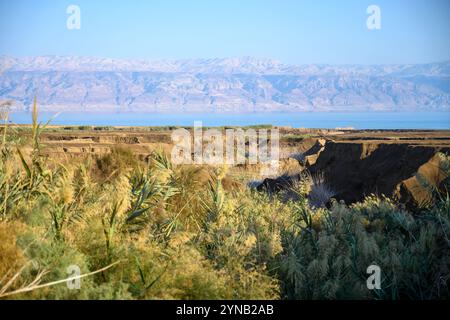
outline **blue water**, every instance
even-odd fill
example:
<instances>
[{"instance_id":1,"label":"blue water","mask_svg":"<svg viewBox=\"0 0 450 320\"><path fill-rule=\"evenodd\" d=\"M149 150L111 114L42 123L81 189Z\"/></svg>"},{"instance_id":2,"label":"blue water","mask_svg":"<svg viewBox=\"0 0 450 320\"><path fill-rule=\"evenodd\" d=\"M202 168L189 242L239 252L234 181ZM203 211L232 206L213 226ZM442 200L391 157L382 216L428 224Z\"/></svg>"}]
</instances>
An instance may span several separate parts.
<instances>
[{"instance_id":1,"label":"blue water","mask_svg":"<svg viewBox=\"0 0 450 320\"><path fill-rule=\"evenodd\" d=\"M163 126L168 125L193 126L195 121L202 121L203 126L242 126L262 124L270 124L280 126L290 126L296 128L323 128L352 127L356 129L450 129L450 112L369 112L347 113L315 112L317 113L265 113L243 114L157 114L127 113L117 114L61 113L52 120L50 124L59 125L87 125L110 126ZM28 113L15 113L10 116L12 123L23 124L29 124L32 116ZM54 115L46 113L39 113L40 121L45 122Z\"/></svg>"}]
</instances>

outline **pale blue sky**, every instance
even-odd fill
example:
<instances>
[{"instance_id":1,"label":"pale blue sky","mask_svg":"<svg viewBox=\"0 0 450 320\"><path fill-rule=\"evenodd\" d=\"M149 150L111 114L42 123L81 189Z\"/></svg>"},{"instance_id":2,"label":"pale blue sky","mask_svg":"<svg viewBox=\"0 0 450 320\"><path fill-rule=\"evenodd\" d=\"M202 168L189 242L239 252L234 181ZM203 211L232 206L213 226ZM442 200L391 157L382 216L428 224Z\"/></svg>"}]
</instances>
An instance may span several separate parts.
<instances>
[{"instance_id":1,"label":"pale blue sky","mask_svg":"<svg viewBox=\"0 0 450 320\"><path fill-rule=\"evenodd\" d=\"M421 63L450 60L450 1L444 0L248 0L89 0L56 1L52 0L0 0L0 55L28 56L45 55L67 55L124 58L174 59L187 58L208 58L238 56L250 56L274 58L286 63L300 64L315 63L338 64L366 64ZM371 3L381 7L382 30L371 31L366 28L366 9ZM81 7L81 30L67 30L66 25L66 7L72 3Z\"/></svg>"}]
</instances>

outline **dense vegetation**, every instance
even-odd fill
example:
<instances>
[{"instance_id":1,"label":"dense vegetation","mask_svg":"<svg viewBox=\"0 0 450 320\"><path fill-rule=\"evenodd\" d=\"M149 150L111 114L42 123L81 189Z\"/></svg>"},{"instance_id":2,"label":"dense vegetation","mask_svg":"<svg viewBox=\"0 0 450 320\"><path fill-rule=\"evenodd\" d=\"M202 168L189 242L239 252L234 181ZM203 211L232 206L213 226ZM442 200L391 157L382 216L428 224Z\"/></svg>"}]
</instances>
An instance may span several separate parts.
<instances>
[{"instance_id":1,"label":"dense vegetation","mask_svg":"<svg viewBox=\"0 0 450 320\"><path fill-rule=\"evenodd\" d=\"M292 188L297 197L274 197L229 183L227 168L175 167L162 152L154 152L145 163L139 162L125 150L117 149L107 155L79 160L47 159L42 156L39 135L43 128L37 122L35 109L32 141L22 141L20 134L3 130L0 171L0 298L57 299L426 299L449 299L450 249L450 200L447 194L436 194L436 203L413 214L400 208L389 199L372 196L363 202L350 206L335 202L331 208L312 208L308 203L309 183L305 180ZM76 264L87 277L81 278L81 289L70 290L65 282L47 285L68 277L67 267ZM379 265L382 272L381 290L368 290L366 284L368 265Z\"/></svg>"}]
</instances>

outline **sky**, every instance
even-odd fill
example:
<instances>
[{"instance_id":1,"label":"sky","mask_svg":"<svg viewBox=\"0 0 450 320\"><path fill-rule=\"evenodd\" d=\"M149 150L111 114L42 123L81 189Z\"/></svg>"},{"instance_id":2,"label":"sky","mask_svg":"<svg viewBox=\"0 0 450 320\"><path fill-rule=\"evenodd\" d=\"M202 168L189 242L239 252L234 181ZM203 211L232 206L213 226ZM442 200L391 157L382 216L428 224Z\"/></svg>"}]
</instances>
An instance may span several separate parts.
<instances>
[{"instance_id":1,"label":"sky","mask_svg":"<svg viewBox=\"0 0 450 320\"><path fill-rule=\"evenodd\" d=\"M231 0L37 0L0 0L0 55L21 56L60 55L120 58L163 59L214 58L248 56L273 58L289 64L382 64L439 62L450 60L450 0ZM370 15L366 12L368 5L378 5L381 13L381 30L368 30L366 23ZM80 9L80 29L69 30L65 24L70 15L66 12L68 5L77 5Z\"/></svg>"}]
</instances>

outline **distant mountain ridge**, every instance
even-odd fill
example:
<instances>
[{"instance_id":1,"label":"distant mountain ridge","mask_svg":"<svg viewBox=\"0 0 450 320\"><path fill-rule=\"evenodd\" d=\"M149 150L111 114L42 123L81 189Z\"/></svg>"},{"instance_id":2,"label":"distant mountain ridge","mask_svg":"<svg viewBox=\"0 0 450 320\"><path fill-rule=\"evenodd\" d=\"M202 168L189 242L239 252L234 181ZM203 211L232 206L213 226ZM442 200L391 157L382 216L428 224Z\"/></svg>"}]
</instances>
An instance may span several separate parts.
<instances>
[{"instance_id":1,"label":"distant mountain ridge","mask_svg":"<svg viewBox=\"0 0 450 320\"><path fill-rule=\"evenodd\" d=\"M359 111L374 110L397 111L415 110L426 111L450 111L450 62L410 65L343 65L339 66L325 65L287 65L272 59L247 57L239 58L168 60L138 60L48 56L25 58L0 56L0 100L14 100L16 110L27 110L36 94L42 110L50 111L137 112L238 112L273 111Z\"/></svg>"}]
</instances>

